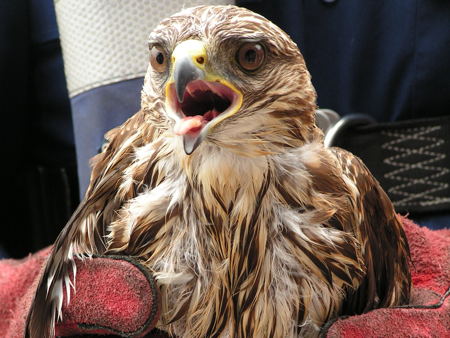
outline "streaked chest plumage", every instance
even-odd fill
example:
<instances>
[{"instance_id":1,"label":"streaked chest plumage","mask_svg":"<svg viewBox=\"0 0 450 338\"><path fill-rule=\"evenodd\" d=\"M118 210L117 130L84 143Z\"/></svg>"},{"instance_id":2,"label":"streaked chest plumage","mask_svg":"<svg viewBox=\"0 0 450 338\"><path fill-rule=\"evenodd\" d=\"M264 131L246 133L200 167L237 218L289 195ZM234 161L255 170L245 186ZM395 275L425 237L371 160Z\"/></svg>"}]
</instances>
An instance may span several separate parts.
<instances>
[{"instance_id":1,"label":"streaked chest plumage","mask_svg":"<svg viewBox=\"0 0 450 338\"><path fill-rule=\"evenodd\" d=\"M206 152L182 166L155 164L154 171L164 175L164 179L145 189L126 207L127 212L117 219L112 228L120 226L127 228L127 238L118 241L128 243L127 253L146 260L148 266L154 273L162 289L163 313L160 326L182 336L213 336L218 334L234 336L296 336L300 332L314 335L322 322L339 310L344 286L357 286L363 270L357 250L357 240L348 233L325 225L328 217L313 207L315 198L325 198L311 194L311 182L308 171L300 161L302 149L293 153L273 157L243 158L229 153L210 156ZM342 247L348 248L346 260L340 260ZM152 154L141 151L142 162ZM116 246L112 230L112 247ZM311 147L304 147L312 156Z\"/></svg>"}]
</instances>

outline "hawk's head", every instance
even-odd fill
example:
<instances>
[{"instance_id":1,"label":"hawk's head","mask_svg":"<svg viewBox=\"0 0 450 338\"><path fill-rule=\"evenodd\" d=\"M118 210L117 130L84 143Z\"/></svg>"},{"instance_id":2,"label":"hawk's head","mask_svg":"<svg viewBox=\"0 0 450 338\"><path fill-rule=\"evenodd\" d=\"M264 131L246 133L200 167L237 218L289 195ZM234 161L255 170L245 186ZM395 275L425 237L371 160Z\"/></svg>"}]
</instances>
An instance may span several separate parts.
<instances>
[{"instance_id":1,"label":"hawk's head","mask_svg":"<svg viewBox=\"0 0 450 338\"><path fill-rule=\"evenodd\" d=\"M248 10L232 6L202 6L185 10L163 21L150 35L150 64L144 87L143 106L157 113L165 128L182 138L185 152L189 154L202 144L210 144L250 155L267 154L282 152L287 147L296 147L320 134L314 124L315 94L301 53L287 34L268 20Z\"/></svg>"}]
</instances>

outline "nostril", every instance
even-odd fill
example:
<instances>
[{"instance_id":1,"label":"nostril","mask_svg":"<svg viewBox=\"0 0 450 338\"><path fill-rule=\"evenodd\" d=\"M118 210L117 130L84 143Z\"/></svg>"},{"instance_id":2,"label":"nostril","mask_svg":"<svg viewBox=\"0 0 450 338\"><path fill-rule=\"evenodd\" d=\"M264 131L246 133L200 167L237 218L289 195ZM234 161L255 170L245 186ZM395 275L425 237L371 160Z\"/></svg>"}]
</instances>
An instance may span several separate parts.
<instances>
[{"instance_id":1,"label":"nostril","mask_svg":"<svg viewBox=\"0 0 450 338\"><path fill-rule=\"evenodd\" d=\"M200 56L196 58L196 62L199 64L203 64L205 61L204 57Z\"/></svg>"}]
</instances>

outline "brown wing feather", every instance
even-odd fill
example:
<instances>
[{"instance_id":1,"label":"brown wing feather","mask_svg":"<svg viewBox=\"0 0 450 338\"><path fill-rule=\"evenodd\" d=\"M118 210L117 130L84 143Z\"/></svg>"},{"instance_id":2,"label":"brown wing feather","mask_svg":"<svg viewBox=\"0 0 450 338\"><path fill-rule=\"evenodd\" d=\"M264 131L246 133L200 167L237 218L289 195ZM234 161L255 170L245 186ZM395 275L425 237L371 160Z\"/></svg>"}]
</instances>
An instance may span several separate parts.
<instances>
[{"instance_id":1,"label":"brown wing feather","mask_svg":"<svg viewBox=\"0 0 450 338\"><path fill-rule=\"evenodd\" d=\"M409 249L406 237L401 222L398 217L389 198L361 160L345 150L334 148L332 150L341 166L344 174L354 182L359 193L357 197L353 212L356 217L360 219L360 223L353 223L355 233L362 245L363 257L366 267L366 276L356 291L350 291L343 305L342 314L352 314L365 312L374 308L385 307L408 303L410 291L410 273L408 265Z\"/></svg>"},{"instance_id":2,"label":"brown wing feather","mask_svg":"<svg viewBox=\"0 0 450 338\"><path fill-rule=\"evenodd\" d=\"M138 146L143 142L150 141L154 134L154 128L149 124L145 122L145 112L140 111L120 127L114 129L107 134L110 143L104 152L96 156L93 160L93 168L90 185L85 197L56 240L53 250L47 261L46 266L39 283L26 323L26 337L45 337L54 336L54 327L57 310L62 299L63 288L70 288L63 280L67 277L73 263L72 256L77 254L84 255L100 254L105 251L104 239L106 227L114 216L114 210L117 210L121 203L114 197L121 180L123 171L132 161L132 153L133 147Z\"/></svg>"}]
</instances>

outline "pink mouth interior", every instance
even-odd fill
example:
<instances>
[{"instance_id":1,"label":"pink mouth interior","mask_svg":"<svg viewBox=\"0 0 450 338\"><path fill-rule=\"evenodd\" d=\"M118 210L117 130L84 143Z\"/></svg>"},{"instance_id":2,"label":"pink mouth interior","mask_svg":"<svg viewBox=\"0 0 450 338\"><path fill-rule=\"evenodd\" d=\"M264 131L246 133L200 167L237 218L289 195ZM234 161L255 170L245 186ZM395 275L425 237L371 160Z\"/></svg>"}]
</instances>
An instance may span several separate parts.
<instances>
[{"instance_id":1,"label":"pink mouth interior","mask_svg":"<svg viewBox=\"0 0 450 338\"><path fill-rule=\"evenodd\" d=\"M174 132L178 135L194 134L199 134L204 127L208 123L225 111L233 104L237 96L230 88L217 82L210 82L201 80L197 80L189 83L186 88L182 102L178 102L173 84L171 85L169 102L171 103L172 107L182 118L175 124Z\"/></svg>"}]
</instances>

